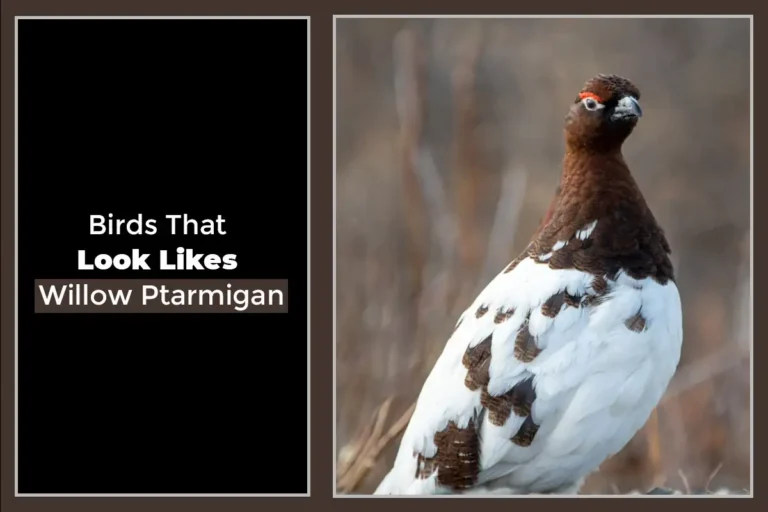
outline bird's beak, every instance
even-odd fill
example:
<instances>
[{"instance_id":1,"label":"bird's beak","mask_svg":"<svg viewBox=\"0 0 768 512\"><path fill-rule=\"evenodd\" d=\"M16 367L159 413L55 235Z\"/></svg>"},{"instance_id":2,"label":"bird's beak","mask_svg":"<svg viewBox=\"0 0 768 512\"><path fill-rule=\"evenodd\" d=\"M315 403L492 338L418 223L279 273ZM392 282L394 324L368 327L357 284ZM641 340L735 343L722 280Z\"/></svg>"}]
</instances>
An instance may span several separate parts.
<instances>
[{"instance_id":1,"label":"bird's beak","mask_svg":"<svg viewBox=\"0 0 768 512\"><path fill-rule=\"evenodd\" d=\"M626 96L621 98L614 110L612 117L613 120L638 118L642 117L642 110L637 100L631 96Z\"/></svg>"}]
</instances>

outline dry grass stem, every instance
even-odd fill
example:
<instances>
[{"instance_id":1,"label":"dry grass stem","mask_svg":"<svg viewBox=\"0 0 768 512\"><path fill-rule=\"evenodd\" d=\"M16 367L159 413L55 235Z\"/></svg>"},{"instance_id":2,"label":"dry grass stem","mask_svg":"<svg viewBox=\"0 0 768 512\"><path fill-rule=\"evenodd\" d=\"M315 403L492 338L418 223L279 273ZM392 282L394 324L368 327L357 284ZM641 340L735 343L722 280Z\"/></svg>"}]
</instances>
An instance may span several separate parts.
<instances>
[{"instance_id":1,"label":"dry grass stem","mask_svg":"<svg viewBox=\"0 0 768 512\"><path fill-rule=\"evenodd\" d=\"M383 432L385 424L393 398L391 396L375 410L370 421L366 424L353 441L342 449L343 459L341 453L337 469L337 488L339 493L348 493L353 491L362 480L373 465L383 449L406 428L416 404L414 403L393 423L387 431Z\"/></svg>"}]
</instances>

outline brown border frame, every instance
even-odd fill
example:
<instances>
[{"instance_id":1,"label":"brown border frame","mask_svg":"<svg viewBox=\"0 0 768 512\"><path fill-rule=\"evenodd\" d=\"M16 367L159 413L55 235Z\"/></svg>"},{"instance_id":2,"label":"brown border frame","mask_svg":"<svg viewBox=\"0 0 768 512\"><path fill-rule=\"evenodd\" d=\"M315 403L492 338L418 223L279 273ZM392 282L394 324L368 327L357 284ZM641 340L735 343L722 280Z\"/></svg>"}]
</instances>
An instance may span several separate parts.
<instances>
[{"instance_id":1,"label":"brown border frame","mask_svg":"<svg viewBox=\"0 0 768 512\"><path fill-rule=\"evenodd\" d=\"M717 13L706 10L703 12L695 12L687 13L679 11L665 12L662 10L648 10L642 9L638 11L626 11L623 9L615 10L602 12L597 11L592 14L609 16L612 15L636 15L640 16L645 15L649 16L662 15L677 15L681 17L692 16L710 16L717 17L718 15L727 16L751 17L750 21L751 29L751 37L755 40L755 16L747 11L735 11ZM468 496L452 496L448 497L426 496L411 497L399 496L393 496L371 497L370 495L358 494L337 494L334 488L334 497L345 500L381 498L388 499L404 499L408 500L428 498L449 499L457 498L472 499L482 499L489 500L510 498L505 496L480 496L476 495ZM390 10L388 15L377 13L363 14L364 10L360 9L356 15L343 14L337 13L334 17L334 35L336 32L336 23L338 19L353 20L359 16L362 19L390 19L397 18L406 19L410 17L429 18L432 16L414 12L407 14L392 14ZM673 496L672 499L705 499L710 498L747 500L749 503L748 507L757 506L753 504L754 498L757 494L754 489L755 485L755 464L753 455L751 495L747 496L742 495L714 496L689 495L683 496ZM605 496L595 495L593 496L583 496L578 499L634 499L638 498L643 499L663 499L671 496L653 496L643 495L621 496ZM475 8L472 15L468 14L464 16L456 13L457 11L439 13L438 10L433 10L427 11L436 18L440 16L446 16L458 18L464 17L469 18L476 16L489 17L480 10ZM535 16L569 16L562 11L558 14L542 12L530 13L526 13L518 11L513 14L508 14L501 11L495 11L500 16L507 15L513 18L515 14L523 15L528 14ZM754 79L756 76L756 69L754 65L754 47L752 50L752 58L753 64L752 68L753 90L754 88ZM581 12L572 14L590 16L588 14ZM574 499L570 497L556 497L556 499ZM754 364L754 351L752 351L752 361ZM753 422L753 431L758 429ZM594 504L594 507L598 508L603 505ZM336 421L335 410L334 412L334 421ZM753 407L753 415L756 414ZM753 140L754 138L754 128L753 130ZM753 454L754 452L754 442L753 444ZM754 149L754 140L752 146ZM336 447L334 439L334 447Z\"/></svg>"},{"instance_id":2,"label":"brown border frame","mask_svg":"<svg viewBox=\"0 0 768 512\"><path fill-rule=\"evenodd\" d=\"M731 13L755 14L753 25L755 54L760 55L764 37L760 33L762 5L742 0L733 0L725 6L718 6L714 0L694 1L651 0L633 5L600 0L589 6L561 0L554 0L545 7L537 4L516 4L501 0L484 0L473 2L425 0L417 7L410 0L372 0L364 3L347 0L282 0L278 1L230 0L116 0L108 3L95 0L3 0L0 33L2 44L2 130L0 187L2 220L0 255L2 275L0 330L2 334L0 362L2 390L2 421L0 425L2 510L7 511L71 510L76 512L179 509L194 511L219 511L285 508L301 510L305 508L359 510L360 502L344 499L332 500L332 431L333 384L332 379L332 207L332 44L333 14L448 13L495 14L502 13L555 14L572 13L578 10L585 14L606 13L672 13L693 12L715 14L726 9ZM311 232L311 379L314 384L311 396L312 423L311 442L311 498L15 498L13 476L13 368L14 302L13 279L14 53L14 18L18 15L307 15L311 16ZM659 509L690 508L699 511L715 510L723 505L719 500L703 498L694 502L665 500L651 504L643 500L631 500L622 505L631 512L652 506ZM384 511L393 507L423 509L425 502L365 500L365 508ZM561 498L570 500L569 507L587 510L612 510L616 504L600 499L585 501L575 498ZM731 501L727 506L740 509L757 509L763 490L756 484L755 498ZM763 442L755 445L755 480L761 475ZM440 501L442 509L462 510L467 504L463 499ZM563 502L543 500L534 502L537 508L558 510ZM482 502L483 507L509 509L509 503L501 499ZM753 89L759 91L765 80L760 69L755 65ZM754 432L762 432L763 416L755 407ZM754 255L759 262L764 241L755 238ZM754 146L761 148L757 137L765 133L758 125L753 132ZM756 114L765 109L765 103L758 100L754 107ZM766 205L757 203L755 218L765 218L760 212ZM755 287L755 297L758 301L766 287ZM756 266L755 281L762 279L764 273ZM756 173L754 182L757 187L764 178ZM765 380L756 373L755 388ZM756 318L756 331L762 319Z\"/></svg>"}]
</instances>

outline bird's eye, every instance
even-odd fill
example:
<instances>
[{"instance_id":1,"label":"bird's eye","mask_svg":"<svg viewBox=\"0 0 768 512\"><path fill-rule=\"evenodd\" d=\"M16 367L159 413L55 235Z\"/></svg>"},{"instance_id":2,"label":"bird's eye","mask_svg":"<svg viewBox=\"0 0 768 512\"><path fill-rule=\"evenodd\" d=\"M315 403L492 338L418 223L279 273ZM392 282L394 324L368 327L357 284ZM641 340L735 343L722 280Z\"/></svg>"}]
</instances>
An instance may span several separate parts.
<instances>
[{"instance_id":1,"label":"bird's eye","mask_svg":"<svg viewBox=\"0 0 768 512\"><path fill-rule=\"evenodd\" d=\"M603 106L598 102L594 99L590 97L586 97L588 98L584 98L582 102L586 109L590 111L594 111L597 110Z\"/></svg>"}]
</instances>

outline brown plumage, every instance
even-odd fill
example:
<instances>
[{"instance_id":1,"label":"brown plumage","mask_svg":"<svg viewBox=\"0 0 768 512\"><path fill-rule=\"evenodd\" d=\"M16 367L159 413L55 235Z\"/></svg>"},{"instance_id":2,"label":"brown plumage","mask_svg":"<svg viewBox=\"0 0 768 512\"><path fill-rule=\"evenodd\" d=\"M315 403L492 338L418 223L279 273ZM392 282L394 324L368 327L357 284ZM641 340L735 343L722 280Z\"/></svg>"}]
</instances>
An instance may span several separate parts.
<instances>
[{"instance_id":1,"label":"brown plumage","mask_svg":"<svg viewBox=\"0 0 768 512\"><path fill-rule=\"evenodd\" d=\"M638 102L640 95L639 89L627 79L613 75L599 75L586 82L566 117L565 135L566 151L560 185L544 221L526 252L528 256L538 257L553 253L545 263L556 269L574 268L596 275L614 276L621 268L631 277L638 279L650 276L663 284L674 277L669 255L670 249L662 229L657 224L623 158L621 148L642 114ZM577 231L597 219L595 231L584 241L575 236ZM568 246L551 253L554 243L568 239Z\"/></svg>"}]
</instances>

